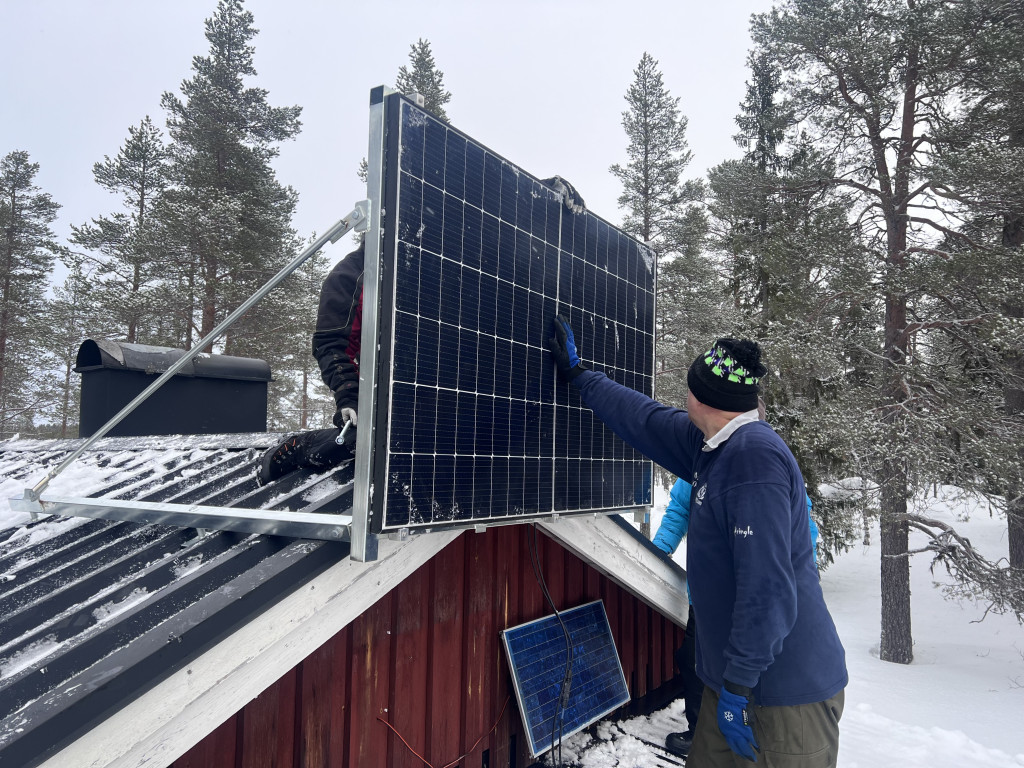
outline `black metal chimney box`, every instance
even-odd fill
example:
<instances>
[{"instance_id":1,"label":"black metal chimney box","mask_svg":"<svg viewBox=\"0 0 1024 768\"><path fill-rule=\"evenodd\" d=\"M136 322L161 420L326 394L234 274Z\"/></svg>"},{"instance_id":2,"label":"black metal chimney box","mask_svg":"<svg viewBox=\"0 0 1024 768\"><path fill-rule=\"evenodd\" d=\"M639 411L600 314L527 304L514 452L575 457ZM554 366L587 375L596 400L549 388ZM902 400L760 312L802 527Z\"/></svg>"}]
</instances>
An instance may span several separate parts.
<instances>
[{"instance_id":1,"label":"black metal chimney box","mask_svg":"<svg viewBox=\"0 0 1024 768\"><path fill-rule=\"evenodd\" d=\"M131 436L265 432L267 427L268 384L271 380L270 366L263 360L201 353L109 432L109 436ZM82 375L79 437L89 437L186 353L179 349L97 340L85 340L79 349L74 370Z\"/></svg>"}]
</instances>

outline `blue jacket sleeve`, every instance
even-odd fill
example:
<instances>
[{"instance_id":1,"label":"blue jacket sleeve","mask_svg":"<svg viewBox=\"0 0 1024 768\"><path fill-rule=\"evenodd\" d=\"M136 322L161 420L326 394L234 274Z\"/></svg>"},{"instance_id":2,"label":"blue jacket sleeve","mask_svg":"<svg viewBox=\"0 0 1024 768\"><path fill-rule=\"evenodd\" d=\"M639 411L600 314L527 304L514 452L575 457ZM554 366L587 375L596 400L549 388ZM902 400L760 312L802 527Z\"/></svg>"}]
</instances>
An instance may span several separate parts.
<instances>
[{"instance_id":1,"label":"blue jacket sleeve","mask_svg":"<svg viewBox=\"0 0 1024 768\"><path fill-rule=\"evenodd\" d=\"M807 507L810 530L812 541L812 551L815 565L817 566L818 561L817 546L819 535L819 529L811 514L812 506L812 502L808 494L807 497Z\"/></svg>"},{"instance_id":2,"label":"blue jacket sleeve","mask_svg":"<svg viewBox=\"0 0 1024 768\"><path fill-rule=\"evenodd\" d=\"M724 653L726 662L724 678L738 684L752 687L756 686L762 672L769 667L780 652L797 619L797 580L790 556L791 550L790 499L788 486L775 482L754 482L732 487L721 500L705 500L705 505L712 503L724 510L721 521L725 524L732 550L735 597L732 608L731 629Z\"/></svg>"},{"instance_id":3,"label":"blue jacket sleeve","mask_svg":"<svg viewBox=\"0 0 1024 768\"><path fill-rule=\"evenodd\" d=\"M683 410L661 404L645 395L611 380L605 374L587 369L574 379L584 401L605 424L630 446L679 477L692 478L694 460L700 452L704 437Z\"/></svg>"},{"instance_id":4,"label":"blue jacket sleeve","mask_svg":"<svg viewBox=\"0 0 1024 768\"><path fill-rule=\"evenodd\" d=\"M673 554L688 531L690 508L691 483L680 477L673 486L670 493L670 500L661 523L653 541L655 545L668 554Z\"/></svg>"}]
</instances>

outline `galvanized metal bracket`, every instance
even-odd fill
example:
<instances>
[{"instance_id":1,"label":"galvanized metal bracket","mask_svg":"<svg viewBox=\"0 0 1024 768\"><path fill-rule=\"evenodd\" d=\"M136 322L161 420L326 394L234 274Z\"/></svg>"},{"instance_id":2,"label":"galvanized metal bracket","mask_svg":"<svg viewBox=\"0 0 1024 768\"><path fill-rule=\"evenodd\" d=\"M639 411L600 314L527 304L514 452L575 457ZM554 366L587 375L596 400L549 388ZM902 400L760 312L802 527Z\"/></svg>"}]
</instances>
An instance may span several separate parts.
<instances>
[{"instance_id":1,"label":"galvanized metal bracket","mask_svg":"<svg viewBox=\"0 0 1024 768\"><path fill-rule=\"evenodd\" d=\"M367 190L369 215L366 223L367 235L364 242L363 316L360 354L358 404L361 425L356 432L356 457L353 502L353 516L350 557L353 562L371 562L378 558L378 535L372 532L370 522L373 488L372 479L377 385L376 372L378 361L378 315L381 299L379 292L381 252L381 209L383 204L385 121L384 97L394 92L382 86L372 91L369 115L369 140L367 158Z\"/></svg>"},{"instance_id":2,"label":"galvanized metal bracket","mask_svg":"<svg viewBox=\"0 0 1024 768\"><path fill-rule=\"evenodd\" d=\"M226 530L244 533L261 534L340 541L350 541L352 516L321 513L312 513L181 504L148 502L103 498L26 499L22 497L15 497L10 500L11 509L24 512L37 512L68 517L79 517L176 526L186 528Z\"/></svg>"}]
</instances>

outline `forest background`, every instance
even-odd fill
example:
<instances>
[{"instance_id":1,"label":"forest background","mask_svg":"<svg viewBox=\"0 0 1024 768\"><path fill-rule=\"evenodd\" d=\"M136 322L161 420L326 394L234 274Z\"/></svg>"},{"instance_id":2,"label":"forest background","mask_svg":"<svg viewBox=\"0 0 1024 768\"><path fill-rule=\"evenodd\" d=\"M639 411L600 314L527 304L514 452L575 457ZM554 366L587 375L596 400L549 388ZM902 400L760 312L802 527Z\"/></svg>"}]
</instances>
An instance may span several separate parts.
<instances>
[{"instance_id":1,"label":"forest background","mask_svg":"<svg viewBox=\"0 0 1024 768\"><path fill-rule=\"evenodd\" d=\"M954 574L952 594L980 600L991 610L1024 619L1024 98L1024 8L1007 0L786 0L751 18L747 87L735 119L739 159L725 160L698 177L689 172L688 120L655 58L645 52L636 65L621 117L626 159L607 169L620 182L621 227L655 246L659 259L657 392L665 403L684 404L686 367L708 341L722 334L757 338L772 369L764 387L769 419L791 446L805 475L823 535L824 562L869 534L868 520L879 520L882 597L880 657L897 663L911 662L910 556L922 553ZM161 118L142 117L121 136L119 150L95 162L91 180L117 201L59 239L53 229L61 204L37 184L41 159L17 147L0 147L0 438L76 436L78 411L74 356L83 338L99 338L189 349L313 239L293 226L298 193L278 179L274 164L281 146L300 132L301 106L273 106L255 71L257 22L242 0L220 0L205 23L207 51L193 57L189 78L160 98ZM274 372L269 418L273 430L323 427L332 411L308 348L327 257L319 253L229 331L215 351L266 359ZM1007 557L986 560L949 524L908 508L908 499L939 483L984 496L1007 524ZM393 83L399 92L423 94L428 108L445 118L455 102L427 39L417 39ZM553 50L551 64L572 70Z\"/></svg>"}]
</instances>

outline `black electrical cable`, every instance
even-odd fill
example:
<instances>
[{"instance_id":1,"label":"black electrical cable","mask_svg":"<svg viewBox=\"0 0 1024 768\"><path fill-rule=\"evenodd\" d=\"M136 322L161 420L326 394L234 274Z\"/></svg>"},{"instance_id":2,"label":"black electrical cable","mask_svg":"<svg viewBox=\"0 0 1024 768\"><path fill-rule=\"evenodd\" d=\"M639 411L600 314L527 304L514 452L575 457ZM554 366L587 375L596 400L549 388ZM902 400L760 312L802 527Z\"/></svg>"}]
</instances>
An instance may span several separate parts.
<instances>
[{"instance_id":1,"label":"black electrical cable","mask_svg":"<svg viewBox=\"0 0 1024 768\"><path fill-rule=\"evenodd\" d=\"M557 766L562 766L561 748L562 734L564 723L564 712L567 705L571 688L572 668L572 651L570 634L562 618L549 593L540 565L536 537L536 524L531 524L528 541L534 573L544 595L562 629L566 642L566 668L560 687L552 720L551 732L552 736L552 766L556 765L555 760L555 725L556 719L558 724L557 751Z\"/></svg>"},{"instance_id":2,"label":"black electrical cable","mask_svg":"<svg viewBox=\"0 0 1024 768\"><path fill-rule=\"evenodd\" d=\"M539 561L539 554L536 542L536 524L531 526L529 542L530 547L531 559L535 575L546 599L560 624L566 639L567 649L567 668L562 681L557 698L551 726L552 744L551 750L553 766L561 766L561 738L562 720L568 696L568 684L571 680L571 643L569 633L553 600L547 587ZM557 731L558 736L556 741L556 720L558 724Z\"/></svg>"}]
</instances>

